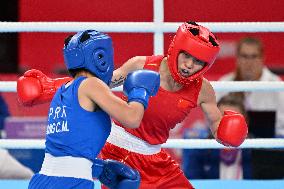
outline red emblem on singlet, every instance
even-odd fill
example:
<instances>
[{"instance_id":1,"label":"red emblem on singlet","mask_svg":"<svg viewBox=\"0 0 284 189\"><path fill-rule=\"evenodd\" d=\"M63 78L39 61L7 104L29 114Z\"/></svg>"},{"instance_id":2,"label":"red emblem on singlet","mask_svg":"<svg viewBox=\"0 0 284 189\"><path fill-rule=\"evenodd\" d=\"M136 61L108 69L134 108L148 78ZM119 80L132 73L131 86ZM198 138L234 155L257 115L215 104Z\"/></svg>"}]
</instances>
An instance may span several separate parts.
<instances>
[{"instance_id":1,"label":"red emblem on singlet","mask_svg":"<svg viewBox=\"0 0 284 189\"><path fill-rule=\"evenodd\" d=\"M182 108L185 109L189 107L190 106L190 102L187 100L183 99L179 99L177 105L178 108Z\"/></svg>"}]
</instances>

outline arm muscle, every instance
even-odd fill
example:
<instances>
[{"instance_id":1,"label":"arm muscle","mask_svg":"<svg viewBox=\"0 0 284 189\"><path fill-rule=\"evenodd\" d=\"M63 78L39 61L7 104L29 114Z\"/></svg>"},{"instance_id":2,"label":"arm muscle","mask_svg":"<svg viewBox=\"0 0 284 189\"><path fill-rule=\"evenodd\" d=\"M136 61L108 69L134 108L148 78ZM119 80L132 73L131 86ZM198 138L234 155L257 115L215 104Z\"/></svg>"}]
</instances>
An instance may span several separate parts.
<instances>
[{"instance_id":1,"label":"arm muscle","mask_svg":"<svg viewBox=\"0 0 284 189\"><path fill-rule=\"evenodd\" d=\"M107 85L97 78L93 77L87 79L81 84L79 89L81 93L96 104L106 112L113 118L117 120L123 124L127 127L132 128L136 128L139 126L140 122L141 121L144 114L144 109L143 105L137 102L134 102L128 103L124 101L118 97L114 95L108 87Z\"/></svg>"},{"instance_id":2,"label":"arm muscle","mask_svg":"<svg viewBox=\"0 0 284 189\"><path fill-rule=\"evenodd\" d=\"M137 56L135 57L134 57L125 62L121 67L117 69L113 72L113 76L111 81L110 88L112 88L116 87L121 86L126 78L126 77L128 73L136 70L143 69L146 60L146 56Z\"/></svg>"},{"instance_id":3,"label":"arm muscle","mask_svg":"<svg viewBox=\"0 0 284 189\"><path fill-rule=\"evenodd\" d=\"M203 111L208 119L210 123L210 128L213 135L216 139L216 133L217 129L222 117L222 115L220 111L217 106L215 94L214 90L210 83L205 79L203 79L202 87L198 98L198 102L200 105Z\"/></svg>"}]
</instances>

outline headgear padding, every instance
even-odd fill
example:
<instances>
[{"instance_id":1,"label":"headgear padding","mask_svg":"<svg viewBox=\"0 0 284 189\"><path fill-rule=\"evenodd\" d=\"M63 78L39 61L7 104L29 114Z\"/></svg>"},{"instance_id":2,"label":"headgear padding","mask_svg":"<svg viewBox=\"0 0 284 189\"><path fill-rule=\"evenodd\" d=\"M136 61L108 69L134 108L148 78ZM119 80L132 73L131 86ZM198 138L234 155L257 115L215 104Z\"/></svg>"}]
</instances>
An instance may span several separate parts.
<instances>
[{"instance_id":1,"label":"headgear padding","mask_svg":"<svg viewBox=\"0 0 284 189\"><path fill-rule=\"evenodd\" d=\"M206 28L202 26L189 23L183 23L178 29L175 36L170 45L168 51L168 66L172 76L176 82L186 85L190 83L193 80L199 77L207 71L211 67L215 60L220 49L219 44L215 36ZM178 68L178 54L183 51L184 51L196 58L204 62L205 62L205 66L201 70L194 74L188 77L184 77L179 73Z\"/></svg>"},{"instance_id":2,"label":"headgear padding","mask_svg":"<svg viewBox=\"0 0 284 189\"><path fill-rule=\"evenodd\" d=\"M113 51L112 42L111 38L107 35L94 30L87 30L79 32L72 37L68 44L64 46L63 50L64 54L64 59L68 70L73 69L83 68L89 71L108 85L112 77L114 67L113 58Z\"/></svg>"}]
</instances>

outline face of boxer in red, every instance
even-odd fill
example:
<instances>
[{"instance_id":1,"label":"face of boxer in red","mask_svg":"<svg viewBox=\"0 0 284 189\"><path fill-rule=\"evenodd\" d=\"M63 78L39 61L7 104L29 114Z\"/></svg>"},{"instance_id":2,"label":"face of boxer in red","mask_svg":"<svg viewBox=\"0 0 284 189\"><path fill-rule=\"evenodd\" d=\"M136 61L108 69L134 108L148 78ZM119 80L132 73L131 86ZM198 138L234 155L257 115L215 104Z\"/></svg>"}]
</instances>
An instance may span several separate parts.
<instances>
[{"instance_id":1,"label":"face of boxer in red","mask_svg":"<svg viewBox=\"0 0 284 189\"><path fill-rule=\"evenodd\" d=\"M178 65L178 71L180 75L186 78L187 78L195 74L201 70L203 69L206 64L206 63L202 61L197 59L191 55L184 51L183 51L181 52L180 52L177 59Z\"/></svg>"},{"instance_id":2,"label":"face of boxer in red","mask_svg":"<svg viewBox=\"0 0 284 189\"><path fill-rule=\"evenodd\" d=\"M175 81L184 85L188 85L192 81L196 79L202 75L211 67L215 60L220 49L219 44L216 38L208 29L193 22L189 22L183 24L179 27L175 36L173 40L170 45L168 52L168 66L171 74ZM194 64L194 69L190 69L189 70L190 66L186 68L186 63L179 63L179 59L181 62L183 59L191 60Z\"/></svg>"}]
</instances>

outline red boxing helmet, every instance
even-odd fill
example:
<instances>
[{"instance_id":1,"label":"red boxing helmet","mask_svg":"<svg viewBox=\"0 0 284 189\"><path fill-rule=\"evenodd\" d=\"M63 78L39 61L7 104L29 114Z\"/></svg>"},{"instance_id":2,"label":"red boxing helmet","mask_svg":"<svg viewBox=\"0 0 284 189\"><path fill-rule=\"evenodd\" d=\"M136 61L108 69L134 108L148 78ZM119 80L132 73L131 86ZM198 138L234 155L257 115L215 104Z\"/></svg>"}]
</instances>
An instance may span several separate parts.
<instances>
[{"instance_id":1,"label":"red boxing helmet","mask_svg":"<svg viewBox=\"0 0 284 189\"><path fill-rule=\"evenodd\" d=\"M211 67L215 60L220 49L219 43L214 35L206 28L193 22L188 22L182 24L178 29L175 36L170 45L168 51L168 65L170 72L172 76L175 81L184 85L188 85L192 81L199 77L203 74ZM205 62L205 66L201 70L194 74L188 77L182 76L178 71L178 64L177 60L178 56L181 51L184 51L196 58L204 62Z\"/></svg>"}]
</instances>

